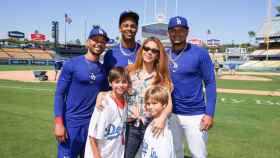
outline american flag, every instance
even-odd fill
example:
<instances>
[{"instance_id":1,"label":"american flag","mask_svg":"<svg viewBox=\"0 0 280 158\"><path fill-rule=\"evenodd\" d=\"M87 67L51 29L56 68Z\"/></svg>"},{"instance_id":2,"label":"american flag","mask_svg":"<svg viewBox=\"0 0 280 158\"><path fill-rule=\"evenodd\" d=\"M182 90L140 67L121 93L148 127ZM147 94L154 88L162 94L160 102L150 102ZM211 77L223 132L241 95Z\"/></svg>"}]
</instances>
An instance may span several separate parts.
<instances>
[{"instance_id":1,"label":"american flag","mask_svg":"<svg viewBox=\"0 0 280 158\"><path fill-rule=\"evenodd\" d=\"M211 34L211 30L209 28L206 32L207 35L210 35Z\"/></svg>"},{"instance_id":2,"label":"american flag","mask_svg":"<svg viewBox=\"0 0 280 158\"><path fill-rule=\"evenodd\" d=\"M71 24L72 23L72 19L67 15L69 14L65 14L65 22L69 24Z\"/></svg>"}]
</instances>

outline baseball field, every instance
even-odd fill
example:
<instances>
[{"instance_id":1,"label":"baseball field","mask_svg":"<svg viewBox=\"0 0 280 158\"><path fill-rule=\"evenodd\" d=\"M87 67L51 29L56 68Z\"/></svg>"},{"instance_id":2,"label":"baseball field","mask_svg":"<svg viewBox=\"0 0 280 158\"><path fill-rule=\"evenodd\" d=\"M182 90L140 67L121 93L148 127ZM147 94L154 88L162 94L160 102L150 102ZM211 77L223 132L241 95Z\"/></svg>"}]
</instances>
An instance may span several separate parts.
<instances>
[{"instance_id":1,"label":"baseball field","mask_svg":"<svg viewBox=\"0 0 280 158\"><path fill-rule=\"evenodd\" d=\"M208 146L209 158L265 158L280 157L280 95L280 75L275 74L250 73L246 74L237 74L230 78L217 79L218 93L216 114L214 127L209 132L209 142ZM55 88L55 82L32 82L14 81L6 79L0 79L0 158L54 158L56 154L56 142L52 134L53 126L53 99ZM29 66L4 66L0 65L0 72L22 71L31 70L51 70L51 67ZM255 78L266 78L264 79L246 79L240 80L245 76ZM186 148L185 156L189 157L190 155ZM249 91L241 91L243 90L251 90Z\"/></svg>"}]
</instances>

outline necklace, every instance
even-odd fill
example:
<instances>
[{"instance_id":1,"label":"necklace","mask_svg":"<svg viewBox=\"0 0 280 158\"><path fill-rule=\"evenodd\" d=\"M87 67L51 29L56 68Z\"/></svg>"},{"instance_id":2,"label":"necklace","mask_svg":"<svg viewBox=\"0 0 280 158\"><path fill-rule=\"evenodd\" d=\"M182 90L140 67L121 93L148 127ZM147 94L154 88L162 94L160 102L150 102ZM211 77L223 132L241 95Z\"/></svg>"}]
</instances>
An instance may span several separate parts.
<instances>
[{"instance_id":1,"label":"necklace","mask_svg":"<svg viewBox=\"0 0 280 158\"><path fill-rule=\"evenodd\" d=\"M125 123L124 119L125 120L124 116L125 114L124 112L120 112L122 111L119 109L123 109L123 111L125 106L126 104L125 100L121 100L115 97L112 93L111 91L110 95L112 99L113 99L117 106L116 108L117 108L118 115L121 120L121 121L123 125L123 127L125 127ZM121 134L121 142L123 146L125 143L124 131L122 131ZM123 108L121 108L122 106ZM122 114L120 113L124 113Z\"/></svg>"},{"instance_id":2,"label":"necklace","mask_svg":"<svg viewBox=\"0 0 280 158\"><path fill-rule=\"evenodd\" d=\"M131 56L135 54L137 49L137 44L135 44L135 46L133 50L129 53L127 53L125 52L123 46L122 48L121 44L120 42L119 46L121 53L126 56Z\"/></svg>"},{"instance_id":3,"label":"necklace","mask_svg":"<svg viewBox=\"0 0 280 158\"><path fill-rule=\"evenodd\" d=\"M126 103L124 99L123 100L119 99L112 94L112 93L111 91L110 95L114 102L116 103L117 107L118 114L122 122L124 120L123 115L125 114L121 114L121 113L120 109L124 109Z\"/></svg>"},{"instance_id":4,"label":"necklace","mask_svg":"<svg viewBox=\"0 0 280 158\"><path fill-rule=\"evenodd\" d=\"M168 55L171 62L173 66L173 67L172 71L175 72L176 72L178 68L178 64L176 62L182 55L187 47L187 44L178 54L173 60L172 56L172 52L171 48L168 52Z\"/></svg>"},{"instance_id":5,"label":"necklace","mask_svg":"<svg viewBox=\"0 0 280 158\"><path fill-rule=\"evenodd\" d=\"M137 43L136 43L134 48L131 52L130 50L130 53L125 52L124 48L121 46L121 42L119 45L119 48L121 52L123 55L128 57L129 58L126 59L128 60L127 63L129 64L133 64L134 63L129 57L131 56L135 55L137 50Z\"/></svg>"}]
</instances>

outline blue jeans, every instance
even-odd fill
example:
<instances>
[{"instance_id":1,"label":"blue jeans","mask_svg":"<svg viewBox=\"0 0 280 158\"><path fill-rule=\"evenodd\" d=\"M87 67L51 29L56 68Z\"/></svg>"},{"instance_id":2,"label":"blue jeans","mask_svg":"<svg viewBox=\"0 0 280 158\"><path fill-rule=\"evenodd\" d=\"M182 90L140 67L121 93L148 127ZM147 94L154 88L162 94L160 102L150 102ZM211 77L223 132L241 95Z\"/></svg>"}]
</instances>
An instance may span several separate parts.
<instances>
[{"instance_id":1,"label":"blue jeans","mask_svg":"<svg viewBox=\"0 0 280 158\"><path fill-rule=\"evenodd\" d=\"M124 158L135 158L136 155L143 140L145 132L147 125L143 125L141 122L137 128L135 121L132 122L128 122L126 126L126 136L125 149Z\"/></svg>"}]
</instances>

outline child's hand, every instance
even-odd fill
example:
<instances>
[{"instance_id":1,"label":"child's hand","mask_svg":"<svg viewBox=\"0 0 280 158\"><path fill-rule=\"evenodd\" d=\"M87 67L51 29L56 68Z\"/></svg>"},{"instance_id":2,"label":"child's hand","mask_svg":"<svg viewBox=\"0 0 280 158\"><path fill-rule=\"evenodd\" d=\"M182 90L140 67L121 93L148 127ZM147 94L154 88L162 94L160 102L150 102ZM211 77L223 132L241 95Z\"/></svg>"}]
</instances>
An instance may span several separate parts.
<instances>
[{"instance_id":1,"label":"child's hand","mask_svg":"<svg viewBox=\"0 0 280 158\"><path fill-rule=\"evenodd\" d=\"M66 141L67 137L68 137L66 131L66 130L63 124L55 124L54 130L54 134L56 138L59 142L63 142Z\"/></svg>"}]
</instances>

